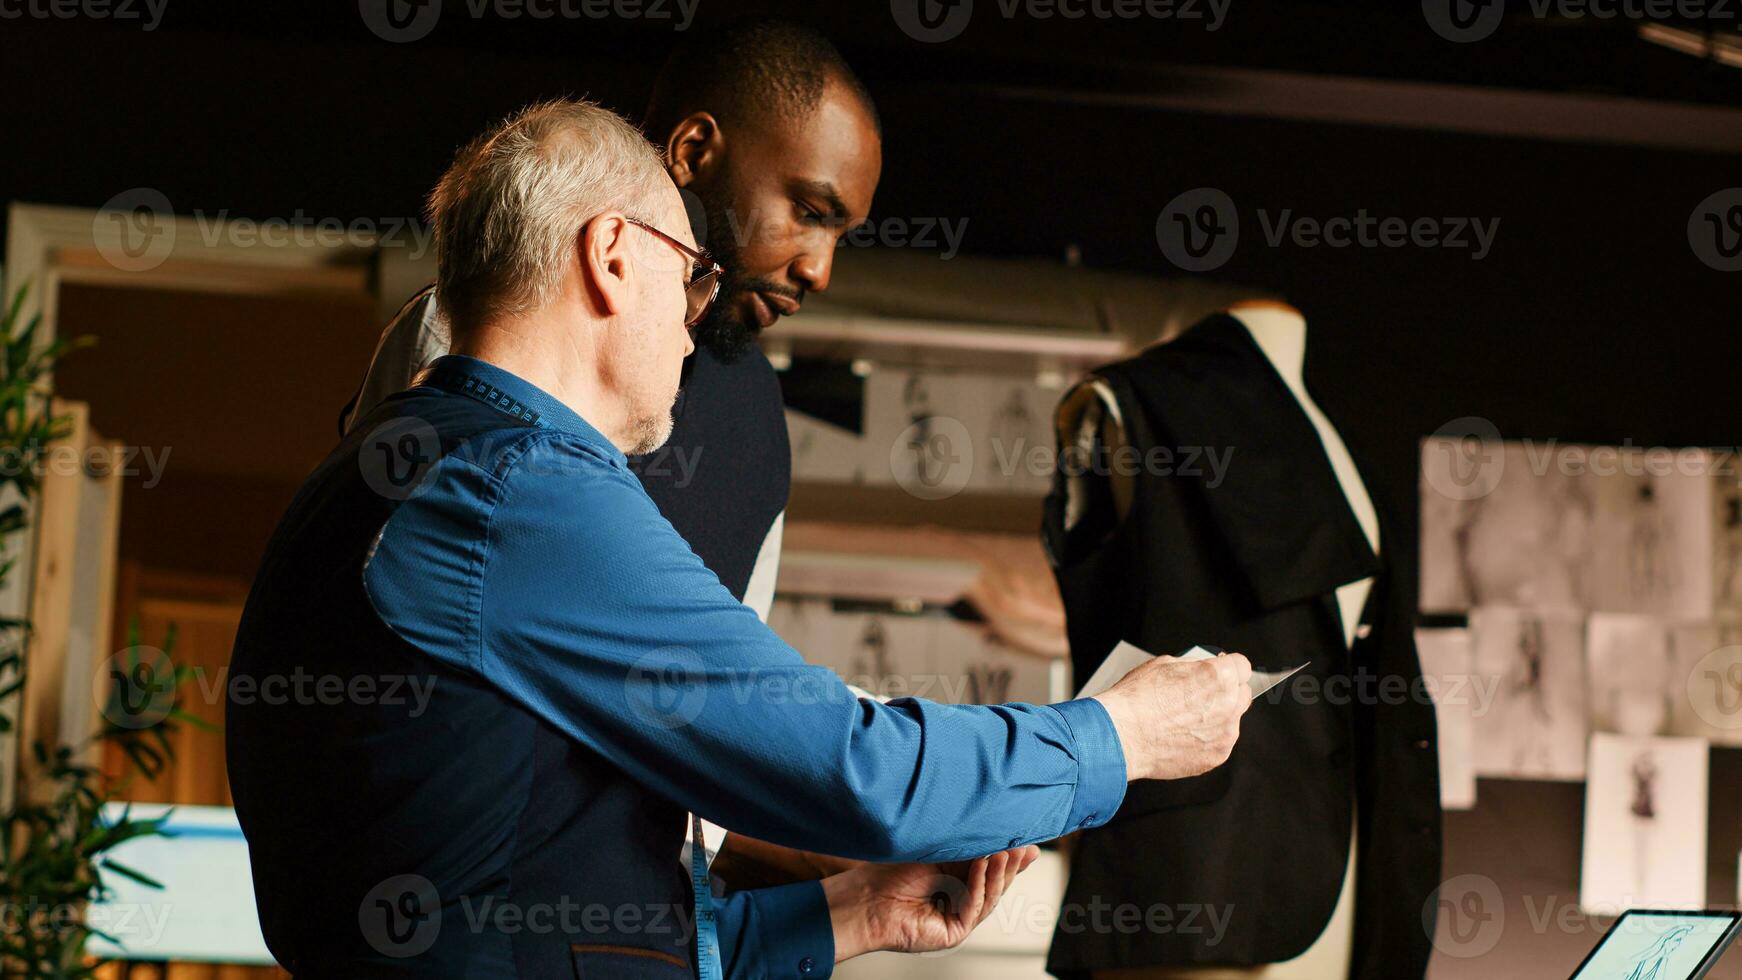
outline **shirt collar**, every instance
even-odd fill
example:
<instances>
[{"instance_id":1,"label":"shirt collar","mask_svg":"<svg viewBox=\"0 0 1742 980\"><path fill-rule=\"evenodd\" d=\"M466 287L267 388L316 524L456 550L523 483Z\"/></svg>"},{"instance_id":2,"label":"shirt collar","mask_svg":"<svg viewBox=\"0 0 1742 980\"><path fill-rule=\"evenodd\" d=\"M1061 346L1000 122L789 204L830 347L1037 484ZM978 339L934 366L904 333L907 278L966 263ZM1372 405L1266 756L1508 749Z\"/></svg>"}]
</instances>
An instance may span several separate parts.
<instances>
[{"instance_id":1,"label":"shirt collar","mask_svg":"<svg viewBox=\"0 0 1742 980\"><path fill-rule=\"evenodd\" d=\"M413 386L430 387L477 400L511 417L545 428L550 428L574 435L601 449L616 461L626 461L624 454L595 428L560 400L517 375L489 362L471 356L450 354L438 358L413 378Z\"/></svg>"}]
</instances>

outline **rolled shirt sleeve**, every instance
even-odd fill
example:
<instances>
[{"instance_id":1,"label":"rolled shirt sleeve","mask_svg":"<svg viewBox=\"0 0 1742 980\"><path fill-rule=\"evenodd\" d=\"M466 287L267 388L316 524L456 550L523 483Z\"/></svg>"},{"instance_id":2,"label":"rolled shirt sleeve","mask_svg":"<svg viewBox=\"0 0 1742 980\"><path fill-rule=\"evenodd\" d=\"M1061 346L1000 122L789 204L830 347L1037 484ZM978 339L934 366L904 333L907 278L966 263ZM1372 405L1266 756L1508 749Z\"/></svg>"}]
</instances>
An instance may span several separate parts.
<instances>
[{"instance_id":1,"label":"rolled shirt sleeve","mask_svg":"<svg viewBox=\"0 0 1742 980\"><path fill-rule=\"evenodd\" d=\"M808 664L721 585L662 516L614 450L573 432L541 428L498 432L442 459L413 498L401 504L384 529L363 575L372 603L385 624L428 655L476 675L657 792L728 829L800 849L877 861L965 859L1103 824L1113 816L1125 792L1125 761L1110 719L1097 701L964 707L906 698L883 704L855 697L830 669Z\"/></svg>"}]
</instances>

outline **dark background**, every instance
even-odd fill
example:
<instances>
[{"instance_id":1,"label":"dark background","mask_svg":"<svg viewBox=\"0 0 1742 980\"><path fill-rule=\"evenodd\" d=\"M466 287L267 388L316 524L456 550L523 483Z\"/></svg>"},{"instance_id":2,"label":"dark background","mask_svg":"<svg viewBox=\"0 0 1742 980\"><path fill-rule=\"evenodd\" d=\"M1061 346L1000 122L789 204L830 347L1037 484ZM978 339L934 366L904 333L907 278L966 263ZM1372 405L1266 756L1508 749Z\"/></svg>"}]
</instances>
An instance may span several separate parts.
<instances>
[{"instance_id":1,"label":"dark background","mask_svg":"<svg viewBox=\"0 0 1742 980\"><path fill-rule=\"evenodd\" d=\"M873 216L967 218L965 254L1058 257L1074 246L1087 266L1176 275L1155 244L1155 216L1179 192L1206 185L1229 193L1247 221L1258 208L1323 218L1345 215L1499 218L1499 237L1484 261L1450 249L1262 248L1255 220L1233 260L1210 277L1272 289L1306 311L1313 331L1309 370L1320 401L1369 464L1374 492L1401 520L1391 553L1413 589L1417 441L1456 417L1485 416L1507 437L1681 446L1742 444L1740 273L1722 274L1701 263L1687 244L1689 214L1709 193L1742 183L1742 154L1606 142L1554 142L1432 129L1365 126L1105 104L1179 94L1171 67L1243 68L1739 107L1742 71L1644 44L1630 22L1536 18L1520 3L1491 40L1453 45L1431 32L1418 5L1234 0L1219 31L1180 21L1004 20L987 0L961 38L922 45L899 31L884 0L772 4L701 0L696 30L743 12L775 12L814 23L835 38L877 97L885 124L884 175ZM1 199L94 208L135 186L160 189L180 213L384 219L411 215L456 148L492 120L537 97L583 93L637 117L656 68L679 36L666 21L478 19L453 2L427 39L391 45L369 32L352 0L317 3L168 1L164 22L150 33L131 23L23 17L0 20ZM1448 871L1493 874L1508 891L1576 898L1580 788L1486 783L1483 809L1448 819ZM1736 902L1735 861L1742 831L1742 777L1732 753L1716 753L1712 792L1714 901ZM1732 132L1714 134L1712 146L1737 146ZM1015 88L1052 92L1044 101L1009 92Z\"/></svg>"}]
</instances>

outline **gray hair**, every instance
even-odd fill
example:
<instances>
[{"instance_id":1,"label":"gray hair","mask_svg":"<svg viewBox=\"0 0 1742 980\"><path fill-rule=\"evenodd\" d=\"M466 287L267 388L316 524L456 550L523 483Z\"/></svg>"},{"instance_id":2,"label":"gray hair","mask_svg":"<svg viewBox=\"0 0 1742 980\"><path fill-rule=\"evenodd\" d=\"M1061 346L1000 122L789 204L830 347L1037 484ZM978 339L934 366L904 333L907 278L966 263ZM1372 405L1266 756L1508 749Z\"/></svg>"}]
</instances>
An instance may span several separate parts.
<instances>
[{"instance_id":1,"label":"gray hair","mask_svg":"<svg viewBox=\"0 0 1742 980\"><path fill-rule=\"evenodd\" d=\"M528 106L460 151L429 197L427 209L438 257L437 291L452 329L461 334L490 316L522 315L538 310L550 300L574 254L578 234L585 223L609 209L640 217L653 205L661 188L672 186L658 152L636 128L620 116L587 100L556 100Z\"/></svg>"}]
</instances>

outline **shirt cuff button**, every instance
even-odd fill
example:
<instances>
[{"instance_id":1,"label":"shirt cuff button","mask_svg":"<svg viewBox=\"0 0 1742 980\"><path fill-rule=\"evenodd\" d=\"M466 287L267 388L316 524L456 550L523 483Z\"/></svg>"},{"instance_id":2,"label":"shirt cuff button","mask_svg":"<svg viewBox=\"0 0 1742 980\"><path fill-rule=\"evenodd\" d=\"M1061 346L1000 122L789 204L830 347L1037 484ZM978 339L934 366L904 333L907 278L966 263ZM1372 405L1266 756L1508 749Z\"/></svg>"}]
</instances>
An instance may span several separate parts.
<instances>
[{"instance_id":1,"label":"shirt cuff button","mask_svg":"<svg viewBox=\"0 0 1742 980\"><path fill-rule=\"evenodd\" d=\"M808 976L814 973L815 969L815 962L812 957L806 956L799 961L797 965L798 970L801 976Z\"/></svg>"}]
</instances>

